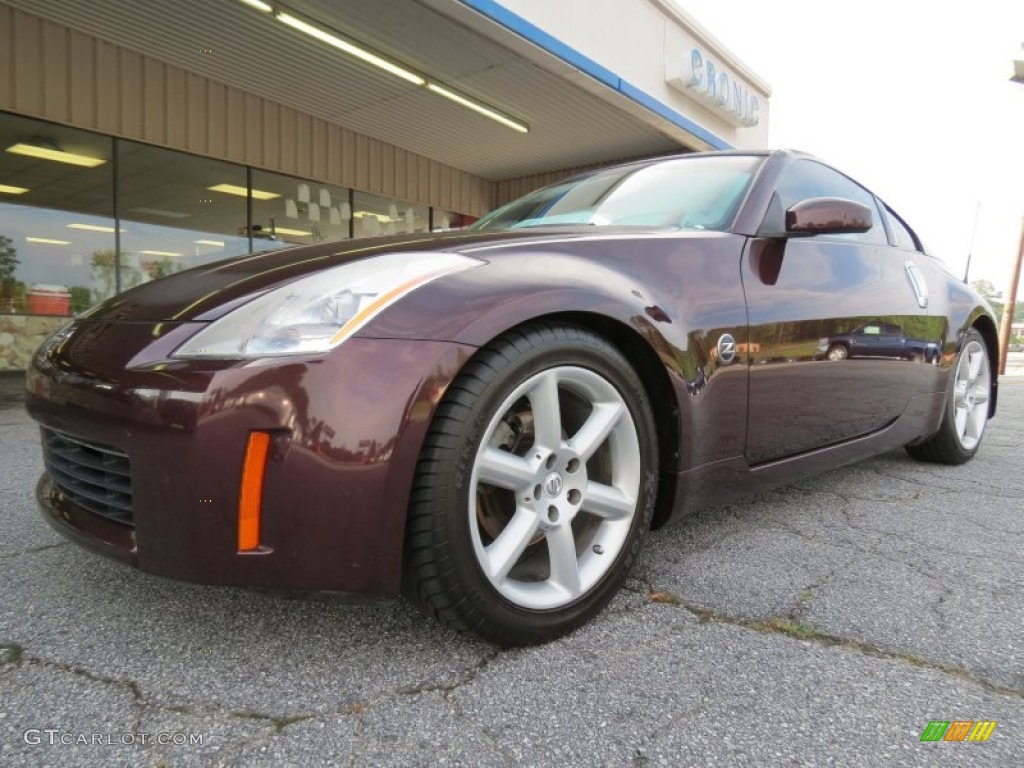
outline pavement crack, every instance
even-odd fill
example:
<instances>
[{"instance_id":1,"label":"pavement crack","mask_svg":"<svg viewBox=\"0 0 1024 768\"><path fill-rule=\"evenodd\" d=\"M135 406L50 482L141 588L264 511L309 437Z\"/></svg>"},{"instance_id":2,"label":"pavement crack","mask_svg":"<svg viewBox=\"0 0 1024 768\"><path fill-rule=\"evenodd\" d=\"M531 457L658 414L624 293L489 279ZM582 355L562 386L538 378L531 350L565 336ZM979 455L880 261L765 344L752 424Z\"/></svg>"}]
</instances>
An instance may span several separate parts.
<instances>
[{"instance_id":1,"label":"pavement crack","mask_svg":"<svg viewBox=\"0 0 1024 768\"><path fill-rule=\"evenodd\" d=\"M810 624L787 617L777 617L766 619L745 619L716 611L710 608L682 603L680 607L697 617L700 623L721 623L768 634L779 634L829 647L835 647L873 657L901 662L916 667L928 669L967 681L996 694L1024 700L1024 689L1010 687L980 678L964 667L929 660L912 653L890 650L876 644L827 633Z\"/></svg>"},{"instance_id":2,"label":"pavement crack","mask_svg":"<svg viewBox=\"0 0 1024 768\"><path fill-rule=\"evenodd\" d=\"M394 691L394 695L413 695L421 693L440 692L446 697L465 685L473 682L476 678L500 653L496 648L487 652L473 665L464 670L459 678L452 682L420 685L408 687Z\"/></svg>"},{"instance_id":3,"label":"pavement crack","mask_svg":"<svg viewBox=\"0 0 1024 768\"><path fill-rule=\"evenodd\" d=\"M62 541L38 546L18 551L0 553L0 560L10 559L38 553L49 550L61 547L69 546L71 542Z\"/></svg>"},{"instance_id":4,"label":"pavement crack","mask_svg":"<svg viewBox=\"0 0 1024 768\"><path fill-rule=\"evenodd\" d=\"M801 620L807 606L815 596L815 592L820 588L827 585L841 568L837 566L829 571L826 575L806 586L798 596L796 601L786 617L790 620L797 622ZM845 563L842 568L849 564Z\"/></svg>"},{"instance_id":5,"label":"pavement crack","mask_svg":"<svg viewBox=\"0 0 1024 768\"><path fill-rule=\"evenodd\" d=\"M23 647L13 644L5 644L0 647L16 650L17 661L11 662L29 666L44 668L72 674L95 683L114 686L129 692L136 703L143 707L156 706L147 701L137 683L130 679L107 677L91 671L81 666L64 662L54 661L35 656L25 655Z\"/></svg>"}]
</instances>

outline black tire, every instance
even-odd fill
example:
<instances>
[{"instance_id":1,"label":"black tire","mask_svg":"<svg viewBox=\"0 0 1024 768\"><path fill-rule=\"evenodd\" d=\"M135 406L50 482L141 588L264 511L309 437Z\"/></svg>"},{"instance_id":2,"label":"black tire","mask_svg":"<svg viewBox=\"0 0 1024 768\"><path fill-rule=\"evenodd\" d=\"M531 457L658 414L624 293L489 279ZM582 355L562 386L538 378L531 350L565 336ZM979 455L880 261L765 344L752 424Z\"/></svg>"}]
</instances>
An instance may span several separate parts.
<instances>
[{"instance_id":1,"label":"black tire","mask_svg":"<svg viewBox=\"0 0 1024 768\"><path fill-rule=\"evenodd\" d=\"M456 629L504 646L523 646L549 641L577 628L598 613L615 594L640 551L641 541L651 524L658 477L656 432L646 392L636 373L616 347L586 328L537 321L509 332L479 350L448 389L433 420L420 455L411 498L405 548L404 592L428 613ZM487 481L495 456L537 472L537 485L514 491ZM568 574L574 562L577 594L560 605L556 572ZM586 507L601 504L620 475L628 478L626 491L596 515ZM506 531L525 548L500 558L493 543ZM598 409L609 409L607 437L578 428L600 422ZM618 402L587 404L587 387L593 386ZM542 384L552 381L554 410L544 411ZM488 574L483 567L499 561L512 564L503 575ZM553 414L554 429L534 419L536 412ZM596 447L589 458L581 447L573 469L573 450L588 442ZM508 475L517 488L523 477ZM583 492L568 488L575 482ZM536 517L538 528L528 527Z\"/></svg>"},{"instance_id":2,"label":"black tire","mask_svg":"<svg viewBox=\"0 0 1024 768\"><path fill-rule=\"evenodd\" d=\"M916 460L951 465L958 465L969 461L977 452L981 444L987 419L987 405L991 392L991 367L985 340L978 331L972 328L965 336L956 360L950 372L944 412L939 430L924 441L906 446L907 453ZM964 371L963 366L971 367L970 355L977 355L978 374L972 389L977 395L971 395L970 403L975 407L983 409L984 419L978 416L976 434L968 435L957 425L958 392L958 376Z\"/></svg>"}]
</instances>

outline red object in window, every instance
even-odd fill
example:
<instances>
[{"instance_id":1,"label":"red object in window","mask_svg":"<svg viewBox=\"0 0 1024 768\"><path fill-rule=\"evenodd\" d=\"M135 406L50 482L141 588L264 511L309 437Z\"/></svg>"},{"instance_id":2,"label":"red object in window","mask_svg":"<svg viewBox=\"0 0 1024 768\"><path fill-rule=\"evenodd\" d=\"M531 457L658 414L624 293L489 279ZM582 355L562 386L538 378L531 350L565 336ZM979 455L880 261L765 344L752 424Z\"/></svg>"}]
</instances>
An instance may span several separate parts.
<instances>
[{"instance_id":1,"label":"red object in window","mask_svg":"<svg viewBox=\"0 0 1024 768\"><path fill-rule=\"evenodd\" d=\"M70 315L70 293L64 286L44 285L34 285L26 295L27 314L46 315Z\"/></svg>"}]
</instances>

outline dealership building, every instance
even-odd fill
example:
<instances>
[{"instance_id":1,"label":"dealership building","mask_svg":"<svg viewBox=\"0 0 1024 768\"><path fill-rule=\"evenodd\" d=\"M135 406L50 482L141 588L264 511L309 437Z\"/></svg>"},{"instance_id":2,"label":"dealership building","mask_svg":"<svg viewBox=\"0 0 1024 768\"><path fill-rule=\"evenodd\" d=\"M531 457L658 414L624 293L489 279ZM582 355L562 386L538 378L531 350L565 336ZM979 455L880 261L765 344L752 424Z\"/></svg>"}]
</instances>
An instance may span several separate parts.
<instances>
[{"instance_id":1,"label":"dealership building","mask_svg":"<svg viewBox=\"0 0 1024 768\"><path fill-rule=\"evenodd\" d=\"M766 146L770 89L672 0L117 0L0 0L0 371L24 369L39 342L73 314L104 298L160 276L216 260L296 244L397 234L413 235L464 226L489 210L526 192L597 164L685 151Z\"/></svg>"}]
</instances>

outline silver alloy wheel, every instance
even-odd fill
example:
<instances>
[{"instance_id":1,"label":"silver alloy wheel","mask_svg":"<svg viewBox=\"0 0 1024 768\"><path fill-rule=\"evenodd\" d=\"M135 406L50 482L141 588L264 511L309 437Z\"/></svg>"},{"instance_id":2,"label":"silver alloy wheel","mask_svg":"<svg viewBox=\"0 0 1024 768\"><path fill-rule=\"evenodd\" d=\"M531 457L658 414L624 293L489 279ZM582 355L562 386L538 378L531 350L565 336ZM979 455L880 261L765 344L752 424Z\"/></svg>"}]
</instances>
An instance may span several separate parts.
<instances>
[{"instance_id":1,"label":"silver alloy wheel","mask_svg":"<svg viewBox=\"0 0 1024 768\"><path fill-rule=\"evenodd\" d=\"M990 388L990 369L987 352L983 344L973 338L968 343L959 358L955 374L953 396L955 432L960 445L966 450L972 450L981 439L988 417L988 404Z\"/></svg>"},{"instance_id":2,"label":"silver alloy wheel","mask_svg":"<svg viewBox=\"0 0 1024 768\"><path fill-rule=\"evenodd\" d=\"M833 361L843 360L847 358L847 351L845 347L837 344L832 346L828 351L827 358Z\"/></svg>"},{"instance_id":3,"label":"silver alloy wheel","mask_svg":"<svg viewBox=\"0 0 1024 768\"><path fill-rule=\"evenodd\" d=\"M629 535L640 493L641 463L637 429L622 394L602 376L582 367L562 366L536 373L515 388L494 413L476 453L469 490L468 515L474 554L486 578L504 598L523 609L554 610L577 600L598 584L616 561ZM533 433L531 442L517 453L499 447L514 409L525 401ZM500 531L489 531L480 520L481 494L493 493L495 488L506 495L509 507L508 518ZM573 422L569 415L573 410L584 413Z\"/></svg>"}]
</instances>

